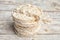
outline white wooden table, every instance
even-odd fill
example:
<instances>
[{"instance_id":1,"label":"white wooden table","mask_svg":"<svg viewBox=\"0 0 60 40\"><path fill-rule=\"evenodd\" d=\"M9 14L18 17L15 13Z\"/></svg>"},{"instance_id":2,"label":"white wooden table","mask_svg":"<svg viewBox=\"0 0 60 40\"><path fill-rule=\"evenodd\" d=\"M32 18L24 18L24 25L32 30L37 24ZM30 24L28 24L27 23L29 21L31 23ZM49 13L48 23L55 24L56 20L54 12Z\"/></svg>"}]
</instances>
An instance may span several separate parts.
<instances>
[{"instance_id":1,"label":"white wooden table","mask_svg":"<svg viewBox=\"0 0 60 40\"><path fill-rule=\"evenodd\" d=\"M60 40L60 34L58 32L60 32L60 0L54 0L52 1L52 0L0 0L0 40ZM51 16L51 18L53 18L55 20L54 24L51 27L53 26L54 30L56 31L57 34L49 34L48 35L46 34L46 35L39 35L33 38L22 38L17 36L14 31L14 28L13 28L13 21L12 21L12 17L11 17L12 11L14 8L16 8L18 5L20 5L20 4L26 4L27 3L33 4L38 6L41 7L44 11L43 12L49 14ZM56 29L56 30L55 29Z\"/></svg>"}]
</instances>

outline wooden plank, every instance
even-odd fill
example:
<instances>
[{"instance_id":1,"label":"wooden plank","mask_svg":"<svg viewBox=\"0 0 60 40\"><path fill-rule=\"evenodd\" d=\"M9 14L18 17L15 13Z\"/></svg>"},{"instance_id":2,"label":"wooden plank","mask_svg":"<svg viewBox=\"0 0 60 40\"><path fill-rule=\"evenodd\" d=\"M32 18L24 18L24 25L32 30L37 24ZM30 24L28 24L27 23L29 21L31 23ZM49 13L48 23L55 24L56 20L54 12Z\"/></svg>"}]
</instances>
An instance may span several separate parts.
<instances>
[{"instance_id":1,"label":"wooden plank","mask_svg":"<svg viewBox=\"0 0 60 40\"><path fill-rule=\"evenodd\" d=\"M13 23L12 22L4 21L0 21L0 35L14 35L15 33L13 29Z\"/></svg>"},{"instance_id":2,"label":"wooden plank","mask_svg":"<svg viewBox=\"0 0 60 40\"><path fill-rule=\"evenodd\" d=\"M21 3L17 3L12 1L0 1L0 4L9 5L16 5Z\"/></svg>"},{"instance_id":3,"label":"wooden plank","mask_svg":"<svg viewBox=\"0 0 60 40\"><path fill-rule=\"evenodd\" d=\"M0 21L12 21L12 12L1 11L0 14Z\"/></svg>"},{"instance_id":4,"label":"wooden plank","mask_svg":"<svg viewBox=\"0 0 60 40\"><path fill-rule=\"evenodd\" d=\"M12 11L0 11L0 21L12 21L12 13L13 15ZM60 12L44 12L42 13L50 15L50 17L57 21L59 21L60 20L59 16L60 18ZM52 13L53 13L53 14L52 15ZM4 18L5 18L5 19L4 20Z\"/></svg>"},{"instance_id":5,"label":"wooden plank","mask_svg":"<svg viewBox=\"0 0 60 40\"><path fill-rule=\"evenodd\" d=\"M45 1L39 1L38 0L36 1L37 0L33 1L24 0L26 1L22 0L25 2L20 1L16 1L14 2L13 0L11 1L0 1L0 4L9 4L10 6L10 2L12 4L23 4L30 3L36 5L40 7L44 10L51 10L49 11L54 10L60 10L60 5L59 7L60 3L59 4L58 0L56 0L58 2L53 1L55 0L52 1L48 0L48 1L43 0Z\"/></svg>"},{"instance_id":6,"label":"wooden plank","mask_svg":"<svg viewBox=\"0 0 60 40\"><path fill-rule=\"evenodd\" d=\"M23 38L25 37L22 38L15 35L0 35L0 40L60 40L60 35L43 35L37 36L33 38Z\"/></svg>"},{"instance_id":7,"label":"wooden plank","mask_svg":"<svg viewBox=\"0 0 60 40\"><path fill-rule=\"evenodd\" d=\"M0 4L0 10L8 10L6 11L11 10L12 10L18 6L14 5L4 5Z\"/></svg>"}]
</instances>

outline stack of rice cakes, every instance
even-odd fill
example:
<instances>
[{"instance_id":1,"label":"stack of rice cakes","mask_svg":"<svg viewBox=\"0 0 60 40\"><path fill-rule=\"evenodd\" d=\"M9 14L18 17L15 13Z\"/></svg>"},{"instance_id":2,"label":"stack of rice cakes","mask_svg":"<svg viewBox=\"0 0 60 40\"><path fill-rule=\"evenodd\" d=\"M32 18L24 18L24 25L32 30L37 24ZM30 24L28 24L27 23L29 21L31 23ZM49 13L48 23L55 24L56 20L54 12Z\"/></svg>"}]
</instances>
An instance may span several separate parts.
<instances>
[{"instance_id":1,"label":"stack of rice cakes","mask_svg":"<svg viewBox=\"0 0 60 40\"><path fill-rule=\"evenodd\" d=\"M40 28L39 21L40 23L40 17L42 14L42 13L41 9L34 5L28 4L24 5L21 5L15 9L15 11L13 13L13 18L14 22L15 32L18 34L16 35L29 36L35 35L39 30Z\"/></svg>"}]
</instances>

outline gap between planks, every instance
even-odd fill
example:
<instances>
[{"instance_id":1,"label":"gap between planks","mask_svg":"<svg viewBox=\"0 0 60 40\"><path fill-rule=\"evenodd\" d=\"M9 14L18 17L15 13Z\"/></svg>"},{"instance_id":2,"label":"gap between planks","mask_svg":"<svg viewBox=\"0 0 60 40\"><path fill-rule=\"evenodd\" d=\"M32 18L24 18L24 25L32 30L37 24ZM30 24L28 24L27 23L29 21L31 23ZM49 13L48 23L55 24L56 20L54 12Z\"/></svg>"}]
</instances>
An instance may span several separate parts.
<instances>
[{"instance_id":1,"label":"gap between planks","mask_svg":"<svg viewBox=\"0 0 60 40\"><path fill-rule=\"evenodd\" d=\"M43 10L43 12L60 12L60 11L59 11L55 10L57 11L53 10L52 11L50 10ZM0 12L7 11L8 12L12 12L14 10L0 10Z\"/></svg>"}]
</instances>

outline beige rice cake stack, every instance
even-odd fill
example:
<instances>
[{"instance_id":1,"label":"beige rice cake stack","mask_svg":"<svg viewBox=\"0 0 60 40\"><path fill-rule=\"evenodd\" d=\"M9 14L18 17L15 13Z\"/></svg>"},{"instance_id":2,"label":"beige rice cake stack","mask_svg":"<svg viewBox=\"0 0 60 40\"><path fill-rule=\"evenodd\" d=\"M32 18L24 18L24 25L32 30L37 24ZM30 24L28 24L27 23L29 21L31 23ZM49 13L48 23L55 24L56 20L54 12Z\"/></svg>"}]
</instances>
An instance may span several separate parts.
<instances>
[{"instance_id":1,"label":"beige rice cake stack","mask_svg":"<svg viewBox=\"0 0 60 40\"><path fill-rule=\"evenodd\" d=\"M34 35L38 32L40 28L39 24L40 20L40 15L41 17L42 13L41 9L34 5L28 4L24 4L26 5L21 5L15 9L15 11L13 13L14 26L16 30L17 35L28 36Z\"/></svg>"}]
</instances>

